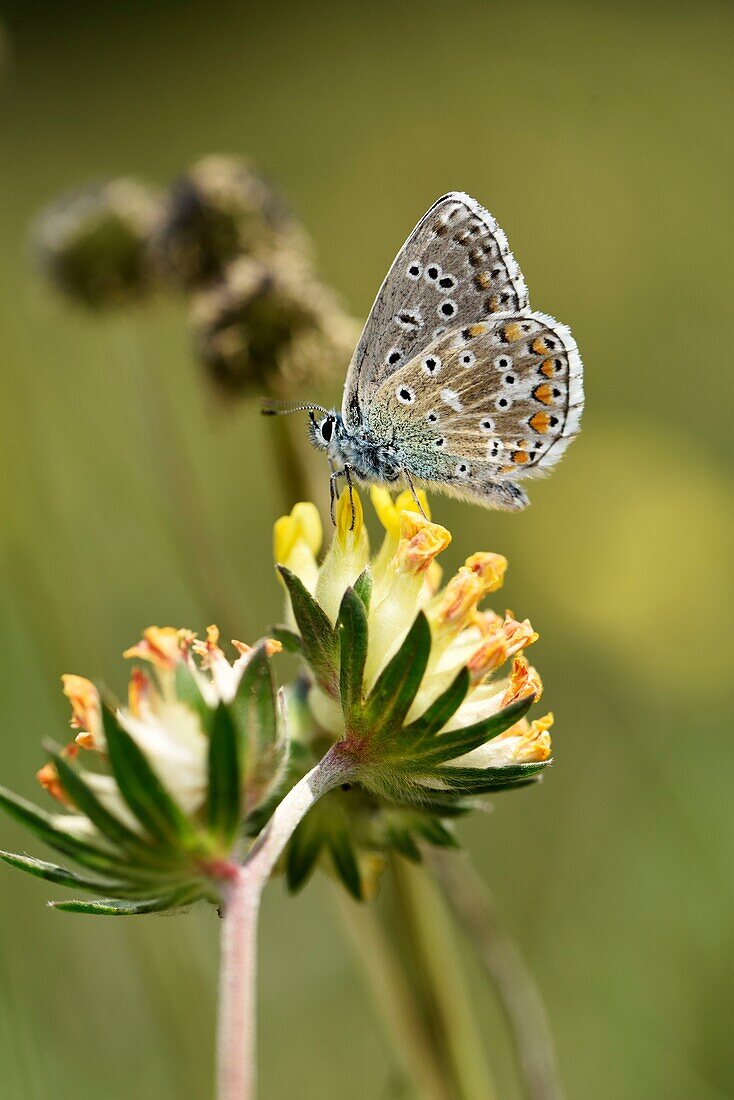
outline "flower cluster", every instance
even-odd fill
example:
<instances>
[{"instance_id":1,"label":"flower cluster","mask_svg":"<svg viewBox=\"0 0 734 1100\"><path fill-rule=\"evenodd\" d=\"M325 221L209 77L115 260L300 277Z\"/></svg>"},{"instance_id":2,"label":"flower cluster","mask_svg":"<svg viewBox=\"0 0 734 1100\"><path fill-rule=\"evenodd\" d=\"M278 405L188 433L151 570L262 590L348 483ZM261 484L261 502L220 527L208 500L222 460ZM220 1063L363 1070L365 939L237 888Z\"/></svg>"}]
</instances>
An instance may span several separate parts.
<instances>
[{"instance_id":1,"label":"flower cluster","mask_svg":"<svg viewBox=\"0 0 734 1100\"><path fill-rule=\"evenodd\" d=\"M482 601L501 586L508 562L498 553L474 553L442 589L437 557L450 541L449 531L428 519L427 501L421 495L421 515L408 492L393 501L387 490L372 489L372 501L386 533L379 552L372 558L360 498L345 491L338 503L334 539L321 565L318 560L323 533L315 506L302 502L275 526L275 558L288 593L287 626L274 632L285 646L302 654L308 672L301 689L288 692L294 743L292 759L304 769L332 743L353 760L355 780L346 791L329 792L298 828L286 856L290 885L301 886L323 852L353 894L364 896L381 853L392 847L417 859L419 838L438 844L455 843L447 821L470 808L476 795L531 783L549 760L551 715L529 722L524 714L542 692L540 677L522 652L538 638L529 621L481 608Z\"/></svg>"},{"instance_id":2,"label":"flower cluster","mask_svg":"<svg viewBox=\"0 0 734 1100\"><path fill-rule=\"evenodd\" d=\"M260 810L277 788L287 763L287 743L280 701L274 683L269 657L281 645L268 639L253 647L234 641L237 658L230 663L220 647L217 628L210 627L204 641L188 630L151 627L125 655L138 661L130 677L127 704L118 706L102 700L94 683L76 675L63 676L64 692L71 704L75 739L64 747L50 746L49 761L37 775L40 783L62 808L49 815L7 791L0 789L0 804L48 844L84 868L83 874L25 856L2 853L4 861L45 879L99 895L103 900L56 903L60 909L118 914L150 912L177 907L204 898L219 905L226 884L236 870L243 824Z\"/></svg>"}]
</instances>

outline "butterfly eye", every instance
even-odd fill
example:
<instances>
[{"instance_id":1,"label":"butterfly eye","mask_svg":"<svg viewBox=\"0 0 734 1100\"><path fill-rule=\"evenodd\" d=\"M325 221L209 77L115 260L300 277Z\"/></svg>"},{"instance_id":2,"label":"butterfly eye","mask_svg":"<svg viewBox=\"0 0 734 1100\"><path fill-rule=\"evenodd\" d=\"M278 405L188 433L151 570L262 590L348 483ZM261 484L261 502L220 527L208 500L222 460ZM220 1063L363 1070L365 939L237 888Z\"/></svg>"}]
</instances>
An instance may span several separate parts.
<instances>
[{"instance_id":1,"label":"butterfly eye","mask_svg":"<svg viewBox=\"0 0 734 1100\"><path fill-rule=\"evenodd\" d=\"M496 439L491 441L488 447L488 456L491 458L496 458L504 448L503 441Z\"/></svg>"},{"instance_id":2,"label":"butterfly eye","mask_svg":"<svg viewBox=\"0 0 734 1100\"><path fill-rule=\"evenodd\" d=\"M506 385L514 385L516 381L515 375L510 374L506 374L503 380Z\"/></svg>"},{"instance_id":3,"label":"butterfly eye","mask_svg":"<svg viewBox=\"0 0 734 1100\"><path fill-rule=\"evenodd\" d=\"M441 270L436 264L432 264L425 268L425 278L432 282L436 282L441 274Z\"/></svg>"},{"instance_id":4,"label":"butterfly eye","mask_svg":"<svg viewBox=\"0 0 734 1100\"><path fill-rule=\"evenodd\" d=\"M445 446L445 439L441 437L434 440L434 448L437 450L442 450Z\"/></svg>"},{"instance_id":5,"label":"butterfly eye","mask_svg":"<svg viewBox=\"0 0 734 1100\"><path fill-rule=\"evenodd\" d=\"M409 265L406 271L406 276L410 279L414 281L419 279L421 275L422 271L420 265L414 262Z\"/></svg>"},{"instance_id":6,"label":"butterfly eye","mask_svg":"<svg viewBox=\"0 0 734 1100\"><path fill-rule=\"evenodd\" d=\"M387 354L386 359L386 363L391 366L398 364L403 359L403 354L401 350L397 348L392 348Z\"/></svg>"},{"instance_id":7,"label":"butterfly eye","mask_svg":"<svg viewBox=\"0 0 734 1100\"><path fill-rule=\"evenodd\" d=\"M327 417L321 422L320 429L323 440L328 443L331 441L333 434L334 426L334 422L331 417Z\"/></svg>"},{"instance_id":8,"label":"butterfly eye","mask_svg":"<svg viewBox=\"0 0 734 1100\"><path fill-rule=\"evenodd\" d=\"M415 399L415 391L406 386L399 386L395 392L399 402L405 405L410 405L414 403Z\"/></svg>"},{"instance_id":9,"label":"butterfly eye","mask_svg":"<svg viewBox=\"0 0 734 1100\"><path fill-rule=\"evenodd\" d=\"M463 353L460 357L460 361L463 367L468 368L474 365L476 361L476 357L474 353L470 351Z\"/></svg>"},{"instance_id":10,"label":"butterfly eye","mask_svg":"<svg viewBox=\"0 0 734 1100\"><path fill-rule=\"evenodd\" d=\"M444 290L452 290L456 285L456 280L451 274L444 274L438 281L438 285Z\"/></svg>"},{"instance_id":11,"label":"butterfly eye","mask_svg":"<svg viewBox=\"0 0 734 1100\"><path fill-rule=\"evenodd\" d=\"M428 375L431 376L435 375L441 368L442 364L441 359L437 356L433 355L431 356L427 356L423 361L423 368Z\"/></svg>"},{"instance_id":12,"label":"butterfly eye","mask_svg":"<svg viewBox=\"0 0 734 1100\"><path fill-rule=\"evenodd\" d=\"M497 370L502 371L506 370L512 366L512 360L507 356L498 356L494 361L494 365Z\"/></svg>"},{"instance_id":13,"label":"butterfly eye","mask_svg":"<svg viewBox=\"0 0 734 1100\"><path fill-rule=\"evenodd\" d=\"M495 402L496 407L501 410L505 410L509 408L511 404L511 402L508 398L503 396L498 398Z\"/></svg>"},{"instance_id":14,"label":"butterfly eye","mask_svg":"<svg viewBox=\"0 0 734 1100\"><path fill-rule=\"evenodd\" d=\"M470 467L465 463L461 462L455 467L455 472L458 477L467 477L470 472Z\"/></svg>"},{"instance_id":15,"label":"butterfly eye","mask_svg":"<svg viewBox=\"0 0 734 1100\"><path fill-rule=\"evenodd\" d=\"M489 432L494 430L494 423L491 418L483 418L480 422L480 428L482 431Z\"/></svg>"},{"instance_id":16,"label":"butterfly eye","mask_svg":"<svg viewBox=\"0 0 734 1100\"><path fill-rule=\"evenodd\" d=\"M441 303L436 312L441 316L448 318L452 317L455 314L457 307L455 302L449 299Z\"/></svg>"},{"instance_id":17,"label":"butterfly eye","mask_svg":"<svg viewBox=\"0 0 734 1100\"><path fill-rule=\"evenodd\" d=\"M432 424L437 422L439 418L437 413L433 410L427 413L426 418L427 422Z\"/></svg>"}]
</instances>

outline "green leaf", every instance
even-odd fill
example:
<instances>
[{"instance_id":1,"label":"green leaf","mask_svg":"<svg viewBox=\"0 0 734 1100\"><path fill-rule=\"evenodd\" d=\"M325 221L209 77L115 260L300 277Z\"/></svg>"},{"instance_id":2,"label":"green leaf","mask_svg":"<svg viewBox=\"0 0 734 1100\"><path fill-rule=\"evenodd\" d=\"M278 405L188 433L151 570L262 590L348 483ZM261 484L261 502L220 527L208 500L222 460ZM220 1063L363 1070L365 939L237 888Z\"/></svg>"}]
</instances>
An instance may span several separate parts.
<instances>
[{"instance_id":1,"label":"green leaf","mask_svg":"<svg viewBox=\"0 0 734 1100\"><path fill-rule=\"evenodd\" d=\"M519 780L526 780L531 776L543 770L549 761L510 765L499 767L482 768L438 767L423 773L426 782L430 783L430 778L439 778L442 784L448 785L449 790L442 790L441 794L445 796L451 792L458 792L464 794L477 794L486 793L509 785Z\"/></svg>"},{"instance_id":2,"label":"green leaf","mask_svg":"<svg viewBox=\"0 0 734 1100\"><path fill-rule=\"evenodd\" d=\"M312 824L311 815L307 815L294 832L289 845L286 858L286 879L289 890L294 893L303 887L314 870L324 843L324 833L319 824Z\"/></svg>"},{"instance_id":3,"label":"green leaf","mask_svg":"<svg viewBox=\"0 0 734 1100\"><path fill-rule=\"evenodd\" d=\"M346 725L348 732L357 732L354 727L359 724L359 719L363 697L363 682L368 644L367 612L364 604L354 588L348 587L344 593L337 622L337 629L340 641L340 697Z\"/></svg>"},{"instance_id":4,"label":"green leaf","mask_svg":"<svg viewBox=\"0 0 734 1100\"><path fill-rule=\"evenodd\" d=\"M386 743L398 734L422 681L427 666L431 644L431 631L425 615L421 610L417 616L401 647L381 673L363 709L362 725L373 747L390 751L390 756L400 756L402 747L399 741L390 746Z\"/></svg>"},{"instance_id":5,"label":"green leaf","mask_svg":"<svg viewBox=\"0 0 734 1100\"><path fill-rule=\"evenodd\" d=\"M446 733L439 733L432 740L421 745L414 758L422 763L436 764L459 757L486 743L504 732L517 722L527 711L534 701L534 696L529 696L505 707L495 714L470 726Z\"/></svg>"},{"instance_id":6,"label":"green leaf","mask_svg":"<svg viewBox=\"0 0 734 1100\"><path fill-rule=\"evenodd\" d=\"M418 719L405 728L403 738L413 746L428 739L439 732L456 712L464 700L469 689L470 683L470 675L467 668L463 667L459 672L452 683L428 708Z\"/></svg>"},{"instance_id":7,"label":"green leaf","mask_svg":"<svg viewBox=\"0 0 734 1100\"><path fill-rule=\"evenodd\" d=\"M282 644L284 650L303 656L303 643L301 637L296 633L290 629L284 626L273 626L269 632L270 636Z\"/></svg>"},{"instance_id":8,"label":"green leaf","mask_svg":"<svg viewBox=\"0 0 734 1100\"><path fill-rule=\"evenodd\" d=\"M12 817L34 833L50 847L71 857L79 864L101 872L108 872L114 875L120 874L125 865L118 852L111 851L79 839L64 830L59 828L51 816L5 788L0 787L0 806Z\"/></svg>"},{"instance_id":9,"label":"green leaf","mask_svg":"<svg viewBox=\"0 0 734 1100\"><path fill-rule=\"evenodd\" d=\"M373 587L373 575L368 565L354 583L354 589L364 605L366 611L369 611Z\"/></svg>"},{"instance_id":10,"label":"green leaf","mask_svg":"<svg viewBox=\"0 0 734 1100\"><path fill-rule=\"evenodd\" d=\"M308 591L298 577L284 566L277 566L278 570L283 578L289 593L291 604L301 637L304 655L312 669L320 685L331 697L336 698L338 690L338 679L337 662L338 650L336 633L328 617L320 605Z\"/></svg>"},{"instance_id":11,"label":"green leaf","mask_svg":"<svg viewBox=\"0 0 734 1100\"><path fill-rule=\"evenodd\" d=\"M336 873L352 896L358 901L363 901L363 896L361 876L355 852L350 839L347 827L338 826L335 821L326 836L326 842Z\"/></svg>"},{"instance_id":12,"label":"green leaf","mask_svg":"<svg viewBox=\"0 0 734 1100\"><path fill-rule=\"evenodd\" d=\"M225 846L229 846L237 833L241 816L241 781L240 748L238 734L232 715L226 704L220 703L214 714L208 760L208 792L206 812L209 829Z\"/></svg>"},{"instance_id":13,"label":"green leaf","mask_svg":"<svg viewBox=\"0 0 734 1100\"><path fill-rule=\"evenodd\" d=\"M107 837L115 844L118 844L133 856L147 861L160 862L160 855L143 840L106 809L78 772L56 751L50 754L56 768L61 786L76 807Z\"/></svg>"},{"instance_id":14,"label":"green leaf","mask_svg":"<svg viewBox=\"0 0 734 1100\"><path fill-rule=\"evenodd\" d=\"M259 644L251 655L240 680L236 696L230 706L238 738L241 779L241 788L247 792L246 813L251 813L270 792L274 781L280 773L287 748L286 725L265 642Z\"/></svg>"},{"instance_id":15,"label":"green leaf","mask_svg":"<svg viewBox=\"0 0 734 1100\"><path fill-rule=\"evenodd\" d=\"M167 790L132 737L120 726L115 716L106 706L102 711L109 761L120 791L128 806L146 831L157 843L170 849L193 846L196 836L191 823L181 808Z\"/></svg>"},{"instance_id":16,"label":"green leaf","mask_svg":"<svg viewBox=\"0 0 734 1100\"><path fill-rule=\"evenodd\" d=\"M178 700L196 713L199 718L203 732L209 734L211 730L214 710L207 703L202 694L201 688L192 669L187 664L179 662L175 668L175 687Z\"/></svg>"},{"instance_id":17,"label":"green leaf","mask_svg":"<svg viewBox=\"0 0 734 1100\"><path fill-rule=\"evenodd\" d=\"M405 828L394 827L388 829L386 833L386 838L390 847L406 858L414 862L420 862L421 855L417 845L409 829Z\"/></svg>"},{"instance_id":18,"label":"green leaf","mask_svg":"<svg viewBox=\"0 0 734 1100\"><path fill-rule=\"evenodd\" d=\"M198 900L202 895L201 890L197 888L177 891L157 898L142 900L127 900L112 898L106 898L95 901L73 900L49 903L50 907L61 911L87 914L120 916L150 914L180 907Z\"/></svg>"},{"instance_id":19,"label":"green leaf","mask_svg":"<svg viewBox=\"0 0 734 1100\"><path fill-rule=\"evenodd\" d=\"M442 847L461 847L455 836L437 817L427 813L421 815L414 827L416 832L424 839L435 846Z\"/></svg>"},{"instance_id":20,"label":"green leaf","mask_svg":"<svg viewBox=\"0 0 734 1100\"><path fill-rule=\"evenodd\" d=\"M101 894L123 892L129 888L129 884L122 882L114 882L107 879L98 879L79 875L65 868L28 856L0 851L0 860L15 868L47 881L64 886L88 890L95 893Z\"/></svg>"}]
</instances>

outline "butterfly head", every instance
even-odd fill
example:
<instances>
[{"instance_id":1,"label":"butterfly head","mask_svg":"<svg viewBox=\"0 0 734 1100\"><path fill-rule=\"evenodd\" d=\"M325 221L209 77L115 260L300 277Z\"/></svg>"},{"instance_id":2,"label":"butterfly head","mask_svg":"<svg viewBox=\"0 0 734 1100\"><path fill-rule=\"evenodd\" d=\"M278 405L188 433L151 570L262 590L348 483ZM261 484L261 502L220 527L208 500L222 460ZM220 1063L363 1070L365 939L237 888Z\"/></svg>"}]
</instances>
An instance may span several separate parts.
<instances>
[{"instance_id":1,"label":"butterfly head","mask_svg":"<svg viewBox=\"0 0 734 1100\"><path fill-rule=\"evenodd\" d=\"M330 452L338 449L338 442L345 431L341 414L335 410L331 410L318 417L310 410L309 415L309 433L312 444L318 449Z\"/></svg>"}]
</instances>

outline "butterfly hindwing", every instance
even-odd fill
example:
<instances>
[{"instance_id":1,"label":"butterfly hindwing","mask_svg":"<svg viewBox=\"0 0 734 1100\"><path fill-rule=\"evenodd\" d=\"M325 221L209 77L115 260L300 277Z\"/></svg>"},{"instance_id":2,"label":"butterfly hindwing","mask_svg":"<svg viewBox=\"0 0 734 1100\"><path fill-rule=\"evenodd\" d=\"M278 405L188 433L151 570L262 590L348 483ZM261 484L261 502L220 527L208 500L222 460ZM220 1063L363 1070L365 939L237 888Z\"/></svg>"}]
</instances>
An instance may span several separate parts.
<instances>
[{"instance_id":1,"label":"butterfly hindwing","mask_svg":"<svg viewBox=\"0 0 734 1100\"><path fill-rule=\"evenodd\" d=\"M354 354L346 380L342 410L345 422L354 429L364 418L364 412L372 394L392 375L399 371L445 331L501 313L522 313L529 307L524 278L495 219L477 201L462 193L454 192L439 199L422 218L398 254L381 287Z\"/></svg>"},{"instance_id":2,"label":"butterfly hindwing","mask_svg":"<svg viewBox=\"0 0 734 1100\"><path fill-rule=\"evenodd\" d=\"M371 434L394 445L403 468L415 479L433 483L459 495L481 500L497 492L497 484L548 471L557 461L579 428L583 399L581 359L569 329L543 314L531 313L479 321L444 332L382 384L371 397L365 421Z\"/></svg>"}]
</instances>

